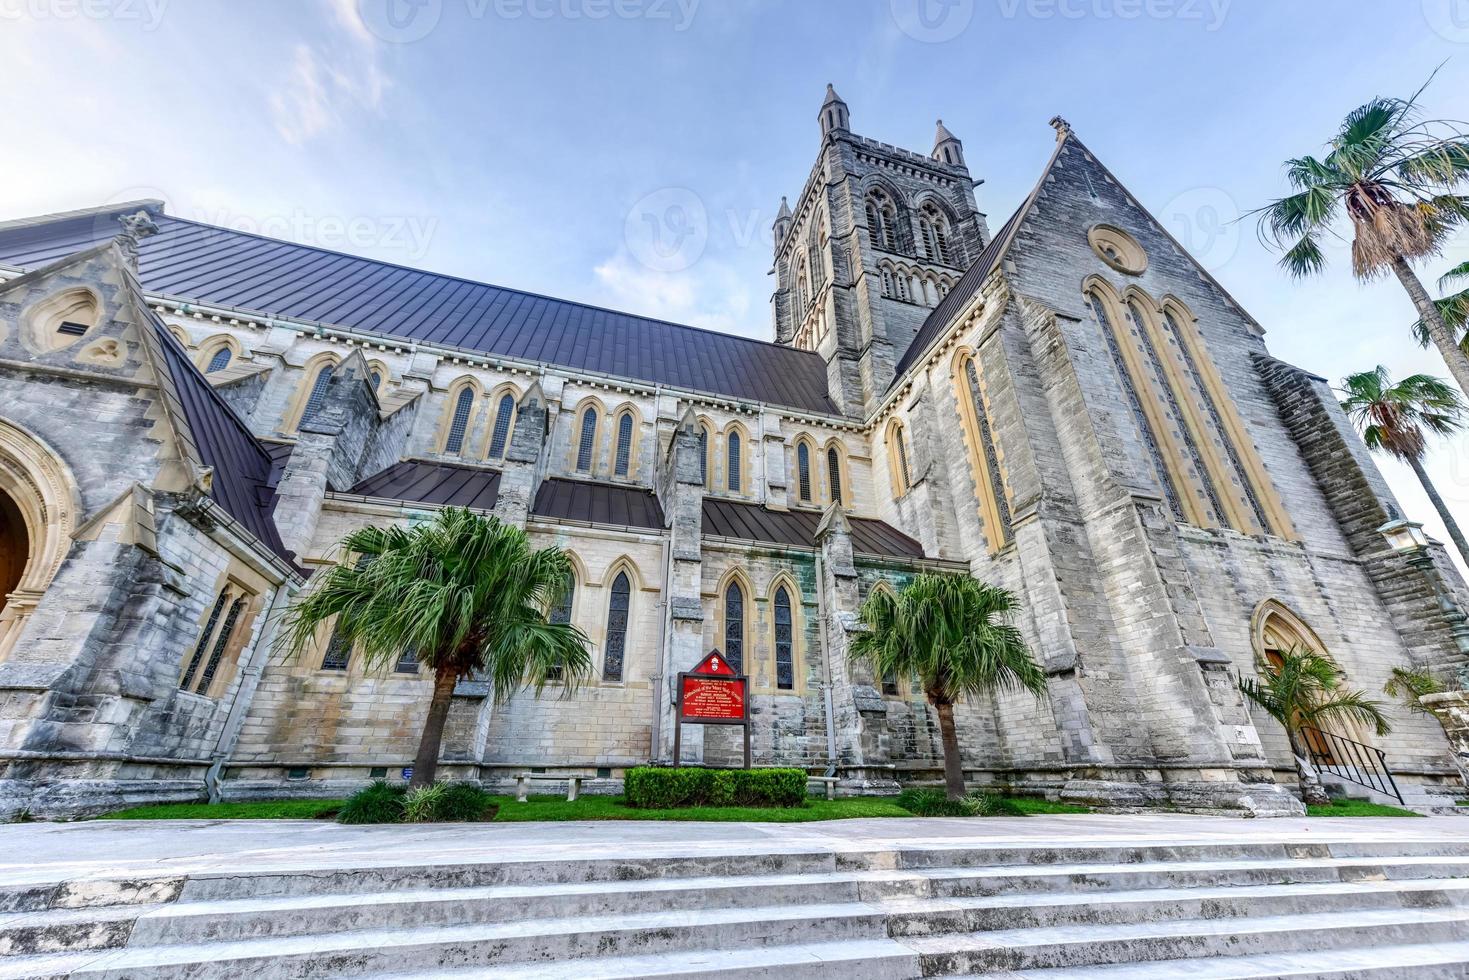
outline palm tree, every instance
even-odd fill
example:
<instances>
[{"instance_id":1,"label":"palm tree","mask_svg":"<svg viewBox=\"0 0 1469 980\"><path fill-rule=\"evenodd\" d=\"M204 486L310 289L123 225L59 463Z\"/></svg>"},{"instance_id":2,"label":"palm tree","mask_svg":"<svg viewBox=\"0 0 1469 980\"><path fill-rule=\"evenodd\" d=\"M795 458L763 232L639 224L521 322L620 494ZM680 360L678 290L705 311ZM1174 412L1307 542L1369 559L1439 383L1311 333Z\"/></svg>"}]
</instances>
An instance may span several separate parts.
<instances>
[{"instance_id":1,"label":"palm tree","mask_svg":"<svg viewBox=\"0 0 1469 980\"><path fill-rule=\"evenodd\" d=\"M561 678L569 692L591 669L587 637L573 625L548 623L546 612L559 597L571 572L569 557L559 548L532 549L523 530L462 508L444 508L433 521L406 527L364 527L343 538L342 551L360 556L355 562L334 565L289 607L282 639L294 655L315 646L321 626L335 619L333 641L359 651L369 669L393 666L409 650L433 673L433 691L409 787L429 786L434 782L445 721L458 680L472 676L487 676L498 701L531 684L539 697L549 677Z\"/></svg>"},{"instance_id":2,"label":"palm tree","mask_svg":"<svg viewBox=\"0 0 1469 980\"><path fill-rule=\"evenodd\" d=\"M1437 308L1452 336L1459 336L1458 347L1469 356L1469 287L1434 301ZM1445 273L1438 281L1439 290L1447 290L1457 284L1469 281L1469 262L1464 262ZM1427 347L1432 343L1432 338L1424 321L1420 318L1412 327L1420 345Z\"/></svg>"},{"instance_id":3,"label":"palm tree","mask_svg":"<svg viewBox=\"0 0 1469 980\"><path fill-rule=\"evenodd\" d=\"M1455 225L1469 217L1469 198L1454 192L1469 179L1469 142L1460 124L1420 118L1417 101L1422 89L1410 99L1376 98L1348 114L1322 159L1306 156L1285 162L1286 175L1295 192L1257 211L1263 240L1284 250L1282 265L1297 278L1322 271L1326 260L1321 243L1344 211L1352 225L1353 272L1365 282L1392 270L1407 291L1432 342L1437 347L1462 391L1469 392L1469 358L1459 347L1454 333L1412 269L1412 261L1438 255Z\"/></svg>"},{"instance_id":4,"label":"palm tree","mask_svg":"<svg viewBox=\"0 0 1469 980\"><path fill-rule=\"evenodd\" d=\"M1302 725L1320 729L1322 724L1341 719L1373 724L1377 736L1389 735L1390 727L1377 702L1367 698L1362 692L1343 689L1336 665L1326 657L1307 648L1298 647L1279 653L1279 663L1261 657L1256 662L1257 678L1240 678L1238 687L1248 699L1280 723L1286 732L1294 758L1303 799L1308 805L1324 805L1330 802L1310 762Z\"/></svg>"},{"instance_id":5,"label":"palm tree","mask_svg":"<svg viewBox=\"0 0 1469 980\"><path fill-rule=\"evenodd\" d=\"M1465 560L1469 562L1469 544L1423 466L1427 432L1440 436L1453 434L1465 426L1466 404L1452 385L1441 379L1422 374L1412 375L1394 383L1387 369L1380 365L1373 370L1351 375L1344 379L1342 406L1359 430L1369 448L1385 452L1410 465L1444 523L1450 537Z\"/></svg>"},{"instance_id":6,"label":"palm tree","mask_svg":"<svg viewBox=\"0 0 1469 980\"><path fill-rule=\"evenodd\" d=\"M919 574L897 597L885 590L875 590L861 608L860 617L868 630L854 637L853 655L868 662L876 676L917 677L938 717L943 750L947 796L958 800L965 795L964 775L954 717L954 705L961 696L976 696L994 690L1026 690L1039 697L1046 689L1045 672L1036 665L1018 629L1004 620L1019 606L1013 593L962 575Z\"/></svg>"}]
</instances>

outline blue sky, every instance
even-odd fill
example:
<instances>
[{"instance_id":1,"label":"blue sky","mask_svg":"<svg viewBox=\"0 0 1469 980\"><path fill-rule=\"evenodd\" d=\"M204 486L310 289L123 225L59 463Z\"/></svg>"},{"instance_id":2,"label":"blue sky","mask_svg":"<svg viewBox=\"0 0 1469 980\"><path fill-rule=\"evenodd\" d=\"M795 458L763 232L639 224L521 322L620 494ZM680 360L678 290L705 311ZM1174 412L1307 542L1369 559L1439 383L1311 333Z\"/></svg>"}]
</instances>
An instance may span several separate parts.
<instances>
[{"instance_id":1,"label":"blue sky","mask_svg":"<svg viewBox=\"0 0 1469 980\"><path fill-rule=\"evenodd\" d=\"M1346 111L1375 94L1408 94L1444 63L1424 102L1430 115L1469 118L1469 0L790 0L252 0L0 0L0 60L10 132L34 136L0 142L5 218L147 196L164 197L173 213L490 281L764 338L769 337L769 226L782 193L795 197L812 165L819 138L815 114L829 80L849 103L854 131L926 153L938 116L964 141L980 204L996 228L1029 190L1054 141L1046 121L1057 112L1265 326L1273 353L1333 379L1384 362L1397 373L1446 370L1406 337L1412 310L1396 282L1356 285L1339 248L1324 278L1292 283L1236 216L1282 192L1280 161L1320 147ZM1469 439L1434 447L1431 469L1447 499L1469 522ZM1433 529L1437 522L1408 470L1383 463L1407 509ZM1424 277L1469 258L1463 237Z\"/></svg>"}]
</instances>

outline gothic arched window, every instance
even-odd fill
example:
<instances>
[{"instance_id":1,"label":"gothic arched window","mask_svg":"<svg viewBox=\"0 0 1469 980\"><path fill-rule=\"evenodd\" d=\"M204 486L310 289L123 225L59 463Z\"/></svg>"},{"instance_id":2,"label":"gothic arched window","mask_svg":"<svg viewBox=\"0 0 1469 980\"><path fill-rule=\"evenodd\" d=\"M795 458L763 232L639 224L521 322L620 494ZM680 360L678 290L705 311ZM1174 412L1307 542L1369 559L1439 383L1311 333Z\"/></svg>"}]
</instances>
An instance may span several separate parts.
<instances>
[{"instance_id":1,"label":"gothic arched window","mask_svg":"<svg viewBox=\"0 0 1469 980\"><path fill-rule=\"evenodd\" d=\"M804 442L799 442L797 446L797 470L799 499L804 502L808 502L812 499L811 490L811 463L809 446Z\"/></svg>"},{"instance_id":2,"label":"gothic arched window","mask_svg":"<svg viewBox=\"0 0 1469 980\"><path fill-rule=\"evenodd\" d=\"M745 627L744 615L745 599L743 591L737 581L731 581L725 590L724 601L724 657L737 673L743 673L743 662Z\"/></svg>"},{"instance_id":3,"label":"gothic arched window","mask_svg":"<svg viewBox=\"0 0 1469 980\"><path fill-rule=\"evenodd\" d=\"M455 455L461 451L472 411L475 397L475 393L472 387L466 386L458 394L450 426L445 440L443 452Z\"/></svg>"},{"instance_id":4,"label":"gothic arched window","mask_svg":"<svg viewBox=\"0 0 1469 980\"><path fill-rule=\"evenodd\" d=\"M730 431L727 437L726 482L728 490L735 492L740 492L742 488L742 441L739 431Z\"/></svg>"},{"instance_id":5,"label":"gothic arched window","mask_svg":"<svg viewBox=\"0 0 1469 980\"><path fill-rule=\"evenodd\" d=\"M785 586L780 586L775 593L773 605L774 644L776 688L780 690L792 690L794 686L794 635L792 609L790 596Z\"/></svg>"},{"instance_id":6,"label":"gothic arched window","mask_svg":"<svg viewBox=\"0 0 1469 980\"><path fill-rule=\"evenodd\" d=\"M630 610L630 581L626 571L620 571L613 582L610 593L606 645L603 670L603 681L620 682L623 676L626 642Z\"/></svg>"},{"instance_id":7,"label":"gothic arched window","mask_svg":"<svg viewBox=\"0 0 1469 980\"><path fill-rule=\"evenodd\" d=\"M828 448L826 454L831 503L843 504L843 497L840 454L836 448L833 446Z\"/></svg>"},{"instance_id":8,"label":"gothic arched window","mask_svg":"<svg viewBox=\"0 0 1469 980\"><path fill-rule=\"evenodd\" d=\"M331 375L335 365L331 363L326 363L321 367L312 383L309 396L302 414L302 422L312 419L320 409L325 400Z\"/></svg>"},{"instance_id":9,"label":"gothic arched window","mask_svg":"<svg viewBox=\"0 0 1469 980\"><path fill-rule=\"evenodd\" d=\"M922 208L919 217L920 237L922 242L925 256L931 260L950 265L954 264L950 246L950 236L946 217L936 205L929 203Z\"/></svg>"},{"instance_id":10,"label":"gothic arched window","mask_svg":"<svg viewBox=\"0 0 1469 980\"><path fill-rule=\"evenodd\" d=\"M230 364L233 353L231 349L228 345L223 345L213 354L205 369L205 373L213 373L222 370Z\"/></svg>"},{"instance_id":11,"label":"gothic arched window","mask_svg":"<svg viewBox=\"0 0 1469 980\"><path fill-rule=\"evenodd\" d=\"M629 474L634 433L634 419L631 411L624 411L619 417L617 427L617 440L615 454L614 475L624 477Z\"/></svg>"},{"instance_id":12,"label":"gothic arched window","mask_svg":"<svg viewBox=\"0 0 1469 980\"><path fill-rule=\"evenodd\" d=\"M493 431L488 456L493 459L503 458L505 453L515 410L515 401L513 396L507 392L501 396L498 403Z\"/></svg>"},{"instance_id":13,"label":"gothic arched window","mask_svg":"<svg viewBox=\"0 0 1469 980\"><path fill-rule=\"evenodd\" d=\"M866 202L866 213L870 237L873 244L890 252L897 252L899 245L896 208L890 198L882 190L874 190L869 195Z\"/></svg>"},{"instance_id":14,"label":"gothic arched window","mask_svg":"<svg viewBox=\"0 0 1469 980\"><path fill-rule=\"evenodd\" d=\"M699 431L699 448L700 478L705 487L709 486L709 473L710 469L709 462L710 445L711 441L709 428L705 425L701 425Z\"/></svg>"},{"instance_id":15,"label":"gothic arched window","mask_svg":"<svg viewBox=\"0 0 1469 980\"><path fill-rule=\"evenodd\" d=\"M590 473L593 465L596 433L598 422L598 414L595 406L588 406L584 411L581 418L579 442L576 463L577 472Z\"/></svg>"},{"instance_id":16,"label":"gothic arched window","mask_svg":"<svg viewBox=\"0 0 1469 980\"><path fill-rule=\"evenodd\" d=\"M980 498L982 516L986 525L986 535L992 550L996 550L1009 542L1013 535L1012 520L1002 476L990 418L975 358L967 355L962 362L962 378L967 404L961 404L961 409L967 408L971 427L968 440L974 463L976 483Z\"/></svg>"},{"instance_id":17,"label":"gothic arched window","mask_svg":"<svg viewBox=\"0 0 1469 980\"><path fill-rule=\"evenodd\" d=\"M911 477L905 431L901 423L895 419L889 425L887 439L888 456L894 496L902 496L911 488Z\"/></svg>"}]
</instances>

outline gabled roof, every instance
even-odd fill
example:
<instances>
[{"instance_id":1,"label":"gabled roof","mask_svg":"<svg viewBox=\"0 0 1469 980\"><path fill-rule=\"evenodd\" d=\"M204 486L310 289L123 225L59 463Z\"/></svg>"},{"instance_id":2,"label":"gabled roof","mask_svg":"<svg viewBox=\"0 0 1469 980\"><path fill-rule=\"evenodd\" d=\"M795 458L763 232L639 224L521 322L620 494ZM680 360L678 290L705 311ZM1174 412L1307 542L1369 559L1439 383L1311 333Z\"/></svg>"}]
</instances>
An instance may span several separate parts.
<instances>
[{"instance_id":1,"label":"gabled roof","mask_svg":"<svg viewBox=\"0 0 1469 980\"><path fill-rule=\"evenodd\" d=\"M828 394L826 364L816 353L410 268L173 217L159 212L153 214L160 233L140 243L140 277L147 291L179 299L392 336L814 412L837 413ZM114 237L118 232L117 215L139 209L135 204L0 224L0 263L29 270Z\"/></svg>"},{"instance_id":2,"label":"gabled roof","mask_svg":"<svg viewBox=\"0 0 1469 980\"><path fill-rule=\"evenodd\" d=\"M809 548L814 548L821 515L815 512L798 510L778 511L756 504L704 497L702 509L702 529L704 533L723 537ZM915 559L925 557L921 544L882 521L858 518L847 518L854 552L873 556Z\"/></svg>"},{"instance_id":3,"label":"gabled roof","mask_svg":"<svg viewBox=\"0 0 1469 980\"><path fill-rule=\"evenodd\" d=\"M291 563L294 557L282 543L274 521L276 465L273 457L203 375L174 336L156 315L149 312L142 329L151 330L169 383L159 385L172 416L183 419L185 430L178 433L192 455L213 471L209 494L230 516L279 557Z\"/></svg>"},{"instance_id":4,"label":"gabled roof","mask_svg":"<svg viewBox=\"0 0 1469 980\"><path fill-rule=\"evenodd\" d=\"M400 461L358 482L347 493L368 497L443 506L466 507L481 510L490 510L496 502L501 475L499 471L488 468L414 459Z\"/></svg>"},{"instance_id":5,"label":"gabled roof","mask_svg":"<svg viewBox=\"0 0 1469 980\"><path fill-rule=\"evenodd\" d=\"M638 487L548 477L539 487L531 513L539 517L660 530L664 527L664 514L654 492Z\"/></svg>"},{"instance_id":6,"label":"gabled roof","mask_svg":"<svg viewBox=\"0 0 1469 980\"><path fill-rule=\"evenodd\" d=\"M954 318L970 303L992 271L999 266L1071 136L1068 128L1061 135L1039 179L1024 202L993 237L962 277L931 312L916 332L912 341L896 366L893 385L897 385L911 366L919 361L944 334Z\"/></svg>"}]
</instances>

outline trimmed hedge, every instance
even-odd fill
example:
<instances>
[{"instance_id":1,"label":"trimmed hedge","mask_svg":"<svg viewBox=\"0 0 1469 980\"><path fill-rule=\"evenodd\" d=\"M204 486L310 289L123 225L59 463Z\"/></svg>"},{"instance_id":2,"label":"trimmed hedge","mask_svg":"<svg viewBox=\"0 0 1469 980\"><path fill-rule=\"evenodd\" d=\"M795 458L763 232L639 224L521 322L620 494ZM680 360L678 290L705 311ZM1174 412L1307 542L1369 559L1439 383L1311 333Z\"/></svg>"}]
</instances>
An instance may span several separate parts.
<instances>
[{"instance_id":1,"label":"trimmed hedge","mask_svg":"<svg viewBox=\"0 0 1469 980\"><path fill-rule=\"evenodd\" d=\"M438 783L411 791L405 785L376 781L355 794L343 804L337 818L339 822L356 824L371 823L473 822L492 820L498 809L492 796L473 784L463 783Z\"/></svg>"},{"instance_id":2,"label":"trimmed hedge","mask_svg":"<svg viewBox=\"0 0 1469 980\"><path fill-rule=\"evenodd\" d=\"M797 768L727 769L644 767L628 769L624 782L625 803L630 807L654 809L700 806L753 806L800 807L806 799L807 773Z\"/></svg>"}]
</instances>

